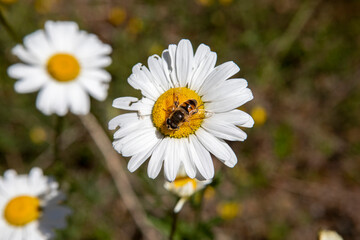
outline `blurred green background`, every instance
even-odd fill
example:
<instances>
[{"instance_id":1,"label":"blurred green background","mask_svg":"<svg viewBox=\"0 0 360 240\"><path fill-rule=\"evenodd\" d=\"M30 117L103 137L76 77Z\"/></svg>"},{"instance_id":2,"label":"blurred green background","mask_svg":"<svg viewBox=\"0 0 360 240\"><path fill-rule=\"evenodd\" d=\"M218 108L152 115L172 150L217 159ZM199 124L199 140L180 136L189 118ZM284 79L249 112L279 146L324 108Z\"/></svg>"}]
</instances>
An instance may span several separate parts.
<instances>
[{"instance_id":1,"label":"blurred green background","mask_svg":"<svg viewBox=\"0 0 360 240\"><path fill-rule=\"evenodd\" d=\"M55 161L52 153L56 116L43 116L35 107L36 94L17 94L13 87L15 81L6 75L6 67L18 61L10 52L12 47L26 35L42 27L46 20L75 20L82 29L96 34L113 48L113 63L108 69L113 76L107 100L103 102L92 101L91 110L106 130L108 121L120 112L110 107L113 99L122 96L141 96L126 81L134 64L140 62L146 64L148 55L162 52L168 45L184 38L191 39L195 49L201 42L209 45L218 55L218 64L232 60L240 66L241 72L236 76L246 78L255 98L240 109L252 113L256 123L253 129L245 129L249 137L244 143L230 142L240 161L232 170L213 159L218 173L213 185L205 191L200 223L195 225L198 214L200 193L185 205L180 215L176 239L252 239L256 240L305 239L316 239L320 229L334 229L346 239L360 239L360 45L360 1L356 0L187 0L136 0L119 1L111 0L19 0L14 2L1 0L1 12L15 32L14 38L0 25L0 173L11 167L21 173L27 173L34 165L43 168L46 175L54 175L68 196L66 203L74 210L67 229L58 232L58 239L102 240L113 239L141 239L141 234L125 207L104 164L103 157L77 116L69 114L63 119L64 130L61 136L60 161ZM162 173L154 182L146 176L146 164L133 174L129 174L133 187L153 224L166 236L169 232L171 212L177 198L164 190Z\"/></svg>"}]
</instances>

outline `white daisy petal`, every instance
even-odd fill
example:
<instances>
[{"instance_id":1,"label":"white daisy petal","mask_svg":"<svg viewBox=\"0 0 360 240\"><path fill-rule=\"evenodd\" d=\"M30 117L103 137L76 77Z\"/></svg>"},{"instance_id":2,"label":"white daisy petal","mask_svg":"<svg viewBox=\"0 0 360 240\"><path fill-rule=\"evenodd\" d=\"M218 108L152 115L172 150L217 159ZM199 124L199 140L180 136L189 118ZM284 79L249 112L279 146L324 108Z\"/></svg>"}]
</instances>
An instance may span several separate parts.
<instances>
[{"instance_id":1,"label":"white daisy petal","mask_svg":"<svg viewBox=\"0 0 360 240\"><path fill-rule=\"evenodd\" d=\"M180 139L180 142L178 148L179 148L180 160L181 158L187 175L191 178L194 178L196 175L196 167L193 161L192 160L186 144L187 144L187 140L185 139Z\"/></svg>"},{"instance_id":2,"label":"white daisy petal","mask_svg":"<svg viewBox=\"0 0 360 240\"><path fill-rule=\"evenodd\" d=\"M73 84L72 86L67 87L69 103L68 102L71 111L75 114L80 115L84 115L90 112L90 100L84 89L79 85L81 84Z\"/></svg>"},{"instance_id":3,"label":"white daisy petal","mask_svg":"<svg viewBox=\"0 0 360 240\"><path fill-rule=\"evenodd\" d=\"M9 181L14 181L16 179L17 175L16 171L12 170L7 170L6 172L5 170L4 176L4 180L8 182Z\"/></svg>"},{"instance_id":4,"label":"white daisy petal","mask_svg":"<svg viewBox=\"0 0 360 240\"><path fill-rule=\"evenodd\" d=\"M52 91L54 95L53 94L52 101L50 102L51 106L50 104L51 113L55 113L60 116L64 116L67 112L68 111L67 96L69 89L66 85L54 83L52 86L53 90ZM73 89L69 90L72 91L72 90Z\"/></svg>"},{"instance_id":5,"label":"white daisy petal","mask_svg":"<svg viewBox=\"0 0 360 240\"><path fill-rule=\"evenodd\" d=\"M132 123L128 124L127 125L122 127L114 133L114 137L115 139L119 139L124 137L142 127L143 123L143 121L139 121L136 119L137 120ZM122 116L124 115L119 115Z\"/></svg>"},{"instance_id":6,"label":"white daisy petal","mask_svg":"<svg viewBox=\"0 0 360 240\"><path fill-rule=\"evenodd\" d=\"M21 229L17 229L13 231L11 235L11 238L9 238L14 240L17 239L23 239L23 231Z\"/></svg>"},{"instance_id":7,"label":"white daisy petal","mask_svg":"<svg viewBox=\"0 0 360 240\"><path fill-rule=\"evenodd\" d=\"M205 59L210 52L211 52L209 47L208 46L204 44L200 44L196 51L194 58L194 66L197 67L198 67L201 62Z\"/></svg>"},{"instance_id":8,"label":"white daisy petal","mask_svg":"<svg viewBox=\"0 0 360 240\"><path fill-rule=\"evenodd\" d=\"M161 169L162 163L164 159L165 154L169 139L167 138L161 139L159 145L155 149L149 161L147 171L149 177L153 179L155 179L158 175Z\"/></svg>"},{"instance_id":9,"label":"white daisy petal","mask_svg":"<svg viewBox=\"0 0 360 240\"><path fill-rule=\"evenodd\" d=\"M114 138L117 139L122 138L126 136L140 128L152 128L152 124L151 121L139 121L137 116L135 113L135 115L132 122L129 121L129 124L128 124L121 126L121 128L114 133ZM118 120L114 118L111 122L109 122L109 128L110 130L110 125L111 123L112 130L116 128L121 120ZM121 117L124 115L121 115L117 117Z\"/></svg>"},{"instance_id":10,"label":"white daisy petal","mask_svg":"<svg viewBox=\"0 0 360 240\"><path fill-rule=\"evenodd\" d=\"M211 73L215 66L217 57L217 53L211 52L209 47L203 44L201 44L198 48L195 54L194 61L194 67L195 69L193 71L192 78L189 84L190 89L199 89L206 77Z\"/></svg>"},{"instance_id":11,"label":"white daisy petal","mask_svg":"<svg viewBox=\"0 0 360 240\"><path fill-rule=\"evenodd\" d=\"M149 157L152 153L154 149L157 145L160 142L158 141L154 141L152 142L147 144L148 146L143 151L136 154L132 156L128 164L128 170L131 172L133 172L139 168Z\"/></svg>"},{"instance_id":12,"label":"white daisy petal","mask_svg":"<svg viewBox=\"0 0 360 240\"><path fill-rule=\"evenodd\" d=\"M187 198L180 198L176 205L174 209L175 214L176 213L180 212L180 211L187 200Z\"/></svg>"},{"instance_id":13,"label":"white daisy petal","mask_svg":"<svg viewBox=\"0 0 360 240\"><path fill-rule=\"evenodd\" d=\"M21 93L29 93L37 91L41 88L46 81L47 80L45 76L41 76L35 77L37 76L31 77L29 75L29 77L17 81L14 86L16 92Z\"/></svg>"},{"instance_id":14,"label":"white daisy petal","mask_svg":"<svg viewBox=\"0 0 360 240\"><path fill-rule=\"evenodd\" d=\"M54 96L56 93L56 89L55 91L51 84L50 86L45 87L40 90L36 100L36 107L46 115L50 115L52 112L52 107L51 105L54 100Z\"/></svg>"},{"instance_id":15,"label":"white daisy petal","mask_svg":"<svg viewBox=\"0 0 360 240\"><path fill-rule=\"evenodd\" d=\"M96 35L92 34L88 34L85 32L81 31L78 36L75 45L76 46L75 53L79 58L83 59L92 58L96 58L103 55L107 55L111 53L112 49L110 45L102 43L98 37ZM88 50L91 49L91 51Z\"/></svg>"},{"instance_id":16,"label":"white daisy petal","mask_svg":"<svg viewBox=\"0 0 360 240\"><path fill-rule=\"evenodd\" d=\"M189 40L181 40L178 45L178 46L176 50L176 68L177 78L179 82L181 87L185 87L189 80L192 69L193 63L193 58L194 58L192 45L191 44Z\"/></svg>"},{"instance_id":17,"label":"white daisy petal","mask_svg":"<svg viewBox=\"0 0 360 240\"><path fill-rule=\"evenodd\" d=\"M58 51L68 52L69 51L74 51L73 41L74 41L78 32L79 31L78 26L75 22L60 22L47 21L45 24L45 29L49 39L53 47Z\"/></svg>"},{"instance_id":18,"label":"white daisy petal","mask_svg":"<svg viewBox=\"0 0 360 240\"><path fill-rule=\"evenodd\" d=\"M219 121L215 121L212 119L205 119L203 123L202 127L215 136L224 139L231 141L243 141L247 138L247 134L244 131L237 127L232 124L231 124L224 122Z\"/></svg>"},{"instance_id":19,"label":"white daisy petal","mask_svg":"<svg viewBox=\"0 0 360 240\"><path fill-rule=\"evenodd\" d=\"M89 94L96 99L102 101L107 97L108 84L111 79L111 75L101 68L105 67L111 64L111 59L108 55L112 50L110 46L102 43L96 35L81 31L75 22L47 21L44 30L38 30L30 34L24 38L24 46L18 45L13 48L12 52L27 64L15 64L9 67L8 72L9 76L19 80L15 84L15 90L20 93L39 92L36 102L36 107L46 115L55 114L62 116L66 114L69 110L75 114L85 114L89 112L90 104Z\"/></svg>"},{"instance_id":20,"label":"white daisy petal","mask_svg":"<svg viewBox=\"0 0 360 240\"><path fill-rule=\"evenodd\" d=\"M202 61L199 66L194 72L191 83L190 88L193 89L199 89L201 85L202 85L206 78L213 70L216 63L217 56L216 53L211 52L207 57L207 58Z\"/></svg>"},{"instance_id":21,"label":"white daisy petal","mask_svg":"<svg viewBox=\"0 0 360 240\"><path fill-rule=\"evenodd\" d=\"M178 87L180 86L180 82L178 80L176 75L175 60L177 46L174 44L170 44L168 50L164 50L162 54L163 60L164 72L166 72L170 79L172 87Z\"/></svg>"},{"instance_id":22,"label":"white daisy petal","mask_svg":"<svg viewBox=\"0 0 360 240\"><path fill-rule=\"evenodd\" d=\"M126 113L115 117L109 121L108 128L110 130L114 130L119 126L121 127L127 125L127 123L131 123L139 121L138 120L138 118L137 113Z\"/></svg>"},{"instance_id":23,"label":"white daisy petal","mask_svg":"<svg viewBox=\"0 0 360 240\"><path fill-rule=\"evenodd\" d=\"M156 135L157 133L157 129L151 126L147 128L143 127L141 136L136 138L130 138L125 141L126 138L124 138L122 150L121 151L123 155L124 156L128 157L129 156L135 155L142 151L143 148L150 148L150 146L154 146L159 140ZM127 135L130 136L132 135Z\"/></svg>"},{"instance_id":24,"label":"white daisy petal","mask_svg":"<svg viewBox=\"0 0 360 240\"><path fill-rule=\"evenodd\" d=\"M209 101L216 101L223 98L228 94L231 92L242 92L247 86L248 85L246 80L244 79L229 79L219 86L211 89L202 97L202 100L206 102Z\"/></svg>"},{"instance_id":25,"label":"white daisy petal","mask_svg":"<svg viewBox=\"0 0 360 240\"><path fill-rule=\"evenodd\" d=\"M39 184L39 178L40 180L43 176L43 171L39 168L35 167L34 169L33 167L29 173L29 178L28 176L29 182L29 183L35 185Z\"/></svg>"},{"instance_id":26,"label":"white daisy petal","mask_svg":"<svg viewBox=\"0 0 360 240\"><path fill-rule=\"evenodd\" d=\"M142 117L147 115L151 115L153 107L155 102L152 100L145 97L144 96L137 104L138 112L141 117L142 115Z\"/></svg>"},{"instance_id":27,"label":"white daisy petal","mask_svg":"<svg viewBox=\"0 0 360 240\"><path fill-rule=\"evenodd\" d=\"M38 30L28 35L24 38L24 45L29 52L34 56L36 57L40 64L46 64L47 59L54 53L54 50L52 46L49 42L43 30Z\"/></svg>"},{"instance_id":28,"label":"white daisy petal","mask_svg":"<svg viewBox=\"0 0 360 240\"><path fill-rule=\"evenodd\" d=\"M31 53L26 50L23 46L18 44L12 49L12 53L18 57L21 60L29 64L36 65L41 64L37 58Z\"/></svg>"},{"instance_id":29,"label":"white daisy petal","mask_svg":"<svg viewBox=\"0 0 360 240\"><path fill-rule=\"evenodd\" d=\"M13 238L15 230L16 231L18 230L13 228L9 229L8 228L4 229L6 228L4 227L1 228L2 232L1 230L1 235L2 239L7 240L15 240L15 238Z\"/></svg>"},{"instance_id":30,"label":"white daisy petal","mask_svg":"<svg viewBox=\"0 0 360 240\"><path fill-rule=\"evenodd\" d=\"M29 93L37 91L41 88L45 81L40 80L42 79L36 78L25 78L27 79L23 79L16 82L14 86L16 92L21 93ZM36 81L39 80L41 81Z\"/></svg>"},{"instance_id":31,"label":"white daisy petal","mask_svg":"<svg viewBox=\"0 0 360 240\"><path fill-rule=\"evenodd\" d=\"M113 143L114 148L121 154L124 147L125 146L128 150L128 148L132 148L132 150L135 146L140 146L136 143L141 140L144 133L153 134L153 127L142 127L138 129L137 129L126 136ZM131 154L129 155L126 151L124 156L128 157L132 155ZM135 154L139 151L141 151L141 148L135 150L138 151L133 153ZM143 119L142 122L144 121Z\"/></svg>"},{"instance_id":32,"label":"white daisy petal","mask_svg":"<svg viewBox=\"0 0 360 240\"><path fill-rule=\"evenodd\" d=\"M40 68L36 66L26 65L24 64L18 63L9 67L7 71L8 75L13 78L25 78L30 76L35 77L41 74L45 74L45 72Z\"/></svg>"},{"instance_id":33,"label":"white daisy petal","mask_svg":"<svg viewBox=\"0 0 360 240\"><path fill-rule=\"evenodd\" d=\"M216 157L227 165L232 167L234 166L233 151L229 148L227 143L213 136L212 134L201 128L200 127L196 133L196 135L205 148L210 152Z\"/></svg>"},{"instance_id":34,"label":"white daisy petal","mask_svg":"<svg viewBox=\"0 0 360 240\"><path fill-rule=\"evenodd\" d=\"M107 83L111 81L111 75L106 71L102 69L98 69L94 68L96 69L88 69L85 71L84 71L81 73L83 78L88 79L93 79L97 81L105 82Z\"/></svg>"},{"instance_id":35,"label":"white daisy petal","mask_svg":"<svg viewBox=\"0 0 360 240\"><path fill-rule=\"evenodd\" d=\"M112 59L109 57L104 56L100 57L96 57L92 58L84 59L79 58L79 61L81 65L84 69L101 68L107 67L108 66L112 63Z\"/></svg>"},{"instance_id":36,"label":"white daisy petal","mask_svg":"<svg viewBox=\"0 0 360 240\"><path fill-rule=\"evenodd\" d=\"M201 96L206 94L206 92L210 89L218 86L221 84L230 77L240 71L240 69L234 62L230 61L217 66L208 76L207 76L203 83L198 92Z\"/></svg>"},{"instance_id":37,"label":"white daisy petal","mask_svg":"<svg viewBox=\"0 0 360 240\"><path fill-rule=\"evenodd\" d=\"M100 101L102 101L106 99L108 90L108 84L98 81L98 79L90 78L86 78L83 76L79 78L79 81L83 88L86 89L89 94L96 99Z\"/></svg>"},{"instance_id":38,"label":"white daisy petal","mask_svg":"<svg viewBox=\"0 0 360 240\"><path fill-rule=\"evenodd\" d=\"M169 79L167 75L164 71L164 69L162 65L163 63L162 59L158 56L156 55L152 55L154 56L149 57L148 62L149 68L154 77L159 83L159 84L164 92L165 91L170 88L170 83Z\"/></svg>"},{"instance_id":39,"label":"white daisy petal","mask_svg":"<svg viewBox=\"0 0 360 240\"><path fill-rule=\"evenodd\" d=\"M33 222L24 226L22 230L25 233L23 234L27 237L24 239L29 240L37 240L46 239L46 237L45 237L37 230L38 224L35 224L38 222Z\"/></svg>"},{"instance_id":40,"label":"white daisy petal","mask_svg":"<svg viewBox=\"0 0 360 240\"><path fill-rule=\"evenodd\" d=\"M212 116L212 118L216 121L227 122L238 126L250 128L253 127L254 123L254 121L252 117L247 113L243 111L236 109L234 109L234 110L226 112L220 113L218 113Z\"/></svg>"},{"instance_id":41,"label":"white daisy petal","mask_svg":"<svg viewBox=\"0 0 360 240\"><path fill-rule=\"evenodd\" d=\"M133 106L134 103L138 102L138 99L133 97L121 97L114 100L112 106L119 109L130 110L136 110L138 109Z\"/></svg>"},{"instance_id":42,"label":"white daisy petal","mask_svg":"<svg viewBox=\"0 0 360 240\"><path fill-rule=\"evenodd\" d=\"M179 168L180 167L181 159L179 159L179 152L178 146L180 143L178 139L170 139L168 142L166 149L165 155L164 168L165 177L166 177L168 181L174 181Z\"/></svg>"},{"instance_id":43,"label":"white daisy petal","mask_svg":"<svg viewBox=\"0 0 360 240\"><path fill-rule=\"evenodd\" d=\"M253 95L250 89L246 88L239 92L235 91L228 94L221 99L220 100L207 103L205 103L205 107L208 111L213 112L226 112L238 107L253 99Z\"/></svg>"},{"instance_id":44,"label":"white daisy petal","mask_svg":"<svg viewBox=\"0 0 360 240\"><path fill-rule=\"evenodd\" d=\"M189 139L188 150L191 155L191 157L197 168L199 172L205 179L209 179L213 178L214 174L214 166L212 162L211 157L209 153L198 140L194 135L189 135Z\"/></svg>"},{"instance_id":45,"label":"white daisy petal","mask_svg":"<svg viewBox=\"0 0 360 240\"><path fill-rule=\"evenodd\" d=\"M147 68L141 64L139 63L140 64L136 64L133 68L133 74L128 78L128 82L133 88L141 90L142 94L147 97L155 101L160 95L161 90L160 86L157 86L151 78L152 77Z\"/></svg>"},{"instance_id":46,"label":"white daisy petal","mask_svg":"<svg viewBox=\"0 0 360 240\"><path fill-rule=\"evenodd\" d=\"M45 72L41 68L33 66L31 66L23 64L14 64L8 68L8 75L13 78L19 78L20 80L15 83L15 90L20 93L24 93L33 92L38 90L45 84L48 79L48 77Z\"/></svg>"}]
</instances>

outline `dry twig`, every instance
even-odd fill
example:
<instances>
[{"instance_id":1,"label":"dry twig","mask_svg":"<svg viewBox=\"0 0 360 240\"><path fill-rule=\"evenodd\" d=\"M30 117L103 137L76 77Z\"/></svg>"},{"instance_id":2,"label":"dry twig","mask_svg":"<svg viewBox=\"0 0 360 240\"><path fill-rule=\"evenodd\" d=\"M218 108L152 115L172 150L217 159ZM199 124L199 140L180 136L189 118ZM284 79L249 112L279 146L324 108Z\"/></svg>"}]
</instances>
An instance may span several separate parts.
<instances>
[{"instance_id":1,"label":"dry twig","mask_svg":"<svg viewBox=\"0 0 360 240\"><path fill-rule=\"evenodd\" d=\"M132 188L129 179L125 170L122 164L124 161L119 154L117 154L113 148L111 143L108 137L100 125L97 120L92 114L87 114L89 115L79 117L83 124L88 131L101 152L102 152L107 167L115 183L117 189L125 205L132 216L139 229L142 233L145 239L160 239L158 232L153 228L147 219L146 214L140 202Z\"/></svg>"}]
</instances>

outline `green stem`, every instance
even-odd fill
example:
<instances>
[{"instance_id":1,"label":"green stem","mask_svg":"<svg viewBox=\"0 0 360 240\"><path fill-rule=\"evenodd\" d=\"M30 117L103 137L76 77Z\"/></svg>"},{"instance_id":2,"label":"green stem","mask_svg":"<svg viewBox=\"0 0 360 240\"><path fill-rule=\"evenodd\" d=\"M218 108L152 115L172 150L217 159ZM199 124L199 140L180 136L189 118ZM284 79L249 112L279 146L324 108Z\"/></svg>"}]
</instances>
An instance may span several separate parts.
<instances>
[{"instance_id":1,"label":"green stem","mask_svg":"<svg viewBox=\"0 0 360 240\"><path fill-rule=\"evenodd\" d=\"M17 36L15 32L11 26L8 22L6 18L2 8L0 8L0 24L3 25L3 26L8 33L15 42L19 43L21 42L19 38Z\"/></svg>"},{"instance_id":2,"label":"green stem","mask_svg":"<svg viewBox=\"0 0 360 240\"><path fill-rule=\"evenodd\" d=\"M172 219L171 232L170 230L169 240L173 240L174 238L174 236L176 231L178 219L178 213L173 212Z\"/></svg>"},{"instance_id":3,"label":"green stem","mask_svg":"<svg viewBox=\"0 0 360 240\"><path fill-rule=\"evenodd\" d=\"M200 192L199 191L200 197L199 202L196 209L195 216L195 224L198 228L201 221L201 215L203 204L204 196L206 187L205 189Z\"/></svg>"},{"instance_id":4,"label":"green stem","mask_svg":"<svg viewBox=\"0 0 360 240\"><path fill-rule=\"evenodd\" d=\"M57 116L56 119L55 127L54 127L55 132L54 137L54 147L53 145L54 158L55 162L59 160L60 159L59 154L60 147L61 145L60 136L63 128L64 118L59 116Z\"/></svg>"}]
</instances>

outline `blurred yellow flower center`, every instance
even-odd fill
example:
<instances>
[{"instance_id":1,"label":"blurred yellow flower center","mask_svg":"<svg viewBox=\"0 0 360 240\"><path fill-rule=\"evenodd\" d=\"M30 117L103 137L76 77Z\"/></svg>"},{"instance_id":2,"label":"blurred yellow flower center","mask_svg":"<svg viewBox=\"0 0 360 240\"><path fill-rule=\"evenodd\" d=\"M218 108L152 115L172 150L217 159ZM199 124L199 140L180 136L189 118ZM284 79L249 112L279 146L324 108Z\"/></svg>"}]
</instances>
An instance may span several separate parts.
<instances>
[{"instance_id":1,"label":"blurred yellow flower center","mask_svg":"<svg viewBox=\"0 0 360 240\"><path fill-rule=\"evenodd\" d=\"M184 87L179 88L174 88L170 89L164 93L159 97L154 105L152 112L152 119L155 126L163 135L175 138L182 138L187 137L194 132L200 127L205 115L203 103L199 95L192 90ZM188 101L191 100L196 100L196 105L194 101ZM172 122L171 126L167 123Z\"/></svg>"},{"instance_id":2,"label":"blurred yellow flower center","mask_svg":"<svg viewBox=\"0 0 360 240\"><path fill-rule=\"evenodd\" d=\"M195 179L192 179L188 177L184 176L185 177L178 177L174 180L173 185L174 183L175 188L179 188L183 187L189 183L191 183L194 190L196 189L196 186L197 184Z\"/></svg>"},{"instance_id":3,"label":"blurred yellow flower center","mask_svg":"<svg viewBox=\"0 0 360 240\"><path fill-rule=\"evenodd\" d=\"M63 53L59 53L54 55L48 60L47 65L47 70L50 75L56 80L60 82L67 82L75 79L78 75L80 71L80 65L76 58L73 56L69 54Z\"/></svg>"},{"instance_id":4,"label":"blurred yellow flower center","mask_svg":"<svg viewBox=\"0 0 360 240\"><path fill-rule=\"evenodd\" d=\"M236 217L241 209L240 206L240 204L236 202L226 202L228 203L223 203L219 205L218 204L217 210L221 217L222 218L226 220L230 220Z\"/></svg>"},{"instance_id":5,"label":"blurred yellow flower center","mask_svg":"<svg viewBox=\"0 0 360 240\"><path fill-rule=\"evenodd\" d=\"M108 21L112 24L116 26L120 25L125 21L126 17L126 12L123 8L117 7L115 7L111 9L108 16Z\"/></svg>"},{"instance_id":6,"label":"blurred yellow flower center","mask_svg":"<svg viewBox=\"0 0 360 240\"><path fill-rule=\"evenodd\" d=\"M262 107L261 106L257 106L252 110L251 115L252 116L254 120L256 125L262 125L266 122L267 116L266 110Z\"/></svg>"},{"instance_id":7,"label":"blurred yellow flower center","mask_svg":"<svg viewBox=\"0 0 360 240\"><path fill-rule=\"evenodd\" d=\"M39 199L35 197L27 196L18 196L20 197L16 197L9 201L5 208L4 212L4 216L7 222L12 225L17 226L23 226L39 218L40 214L40 206Z\"/></svg>"}]
</instances>

